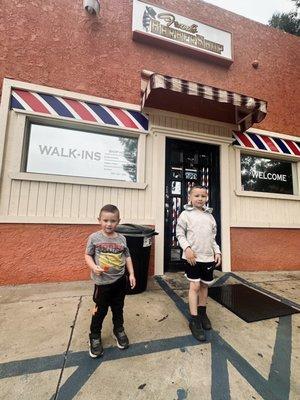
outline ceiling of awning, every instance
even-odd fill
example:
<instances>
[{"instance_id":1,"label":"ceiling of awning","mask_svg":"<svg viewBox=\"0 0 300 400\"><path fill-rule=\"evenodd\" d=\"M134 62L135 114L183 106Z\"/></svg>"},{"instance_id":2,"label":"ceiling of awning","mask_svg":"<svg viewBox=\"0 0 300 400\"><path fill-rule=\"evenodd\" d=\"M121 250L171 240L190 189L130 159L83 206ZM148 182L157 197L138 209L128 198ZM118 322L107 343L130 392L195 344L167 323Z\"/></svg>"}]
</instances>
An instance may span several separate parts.
<instances>
[{"instance_id":1,"label":"ceiling of awning","mask_svg":"<svg viewBox=\"0 0 300 400\"><path fill-rule=\"evenodd\" d=\"M242 132L246 130L255 123L261 122L266 115L267 111L267 105L266 101L251 97L241 94L202 84L146 71L144 71L142 77L142 110L146 107L159 109L184 114L238 125L238 129Z\"/></svg>"}]
</instances>

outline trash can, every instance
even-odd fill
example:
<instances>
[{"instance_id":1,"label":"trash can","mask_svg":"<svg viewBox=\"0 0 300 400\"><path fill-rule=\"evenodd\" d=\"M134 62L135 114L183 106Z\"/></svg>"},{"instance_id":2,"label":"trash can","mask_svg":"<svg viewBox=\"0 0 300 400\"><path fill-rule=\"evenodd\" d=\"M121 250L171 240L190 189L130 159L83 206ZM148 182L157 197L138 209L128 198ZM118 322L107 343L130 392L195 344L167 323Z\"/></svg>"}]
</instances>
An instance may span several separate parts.
<instances>
[{"instance_id":1,"label":"trash can","mask_svg":"<svg viewBox=\"0 0 300 400\"><path fill-rule=\"evenodd\" d=\"M126 237L127 245L129 249L131 256L133 264L134 271L136 279L136 287L133 289L128 288L127 294L137 294L142 292L146 290L147 286L150 253L152 241L152 237L158 234L153 228L146 226L142 225L130 224L121 224L117 226L116 231L120 233Z\"/></svg>"}]
</instances>

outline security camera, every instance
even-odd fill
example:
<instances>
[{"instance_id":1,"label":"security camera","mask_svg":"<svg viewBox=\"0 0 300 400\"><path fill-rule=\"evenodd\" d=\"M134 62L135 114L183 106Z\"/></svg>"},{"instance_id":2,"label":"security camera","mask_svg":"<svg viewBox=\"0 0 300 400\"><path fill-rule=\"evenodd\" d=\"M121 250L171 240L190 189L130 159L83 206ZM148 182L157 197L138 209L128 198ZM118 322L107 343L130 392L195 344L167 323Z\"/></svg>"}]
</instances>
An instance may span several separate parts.
<instances>
[{"instance_id":1,"label":"security camera","mask_svg":"<svg viewBox=\"0 0 300 400\"><path fill-rule=\"evenodd\" d=\"M91 15L98 15L100 11L100 4L99 0L83 0L83 5L85 10Z\"/></svg>"}]
</instances>

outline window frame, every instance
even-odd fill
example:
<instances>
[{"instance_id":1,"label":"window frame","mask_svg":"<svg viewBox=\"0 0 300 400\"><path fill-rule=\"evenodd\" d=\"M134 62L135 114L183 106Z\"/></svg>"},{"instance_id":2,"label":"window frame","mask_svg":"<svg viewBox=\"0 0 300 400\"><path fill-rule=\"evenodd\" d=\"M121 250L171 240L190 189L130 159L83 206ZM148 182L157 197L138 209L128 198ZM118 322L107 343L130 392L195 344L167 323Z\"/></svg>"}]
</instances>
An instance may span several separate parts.
<instances>
[{"instance_id":1,"label":"window frame","mask_svg":"<svg viewBox=\"0 0 300 400\"><path fill-rule=\"evenodd\" d=\"M18 157L17 163L19 167L18 170L11 174L11 178L15 179L33 181L50 182L107 187L125 188L134 189L144 189L148 186L145 182L145 168L146 146L146 140L147 132L144 132L131 129L101 125L84 121L65 120L59 117L39 116L30 114L24 110L11 111L23 117L22 131L22 149L16 157ZM47 126L56 127L73 130L80 130L97 134L97 133L115 136L137 138L137 182L132 182L101 178L81 177L66 175L26 172L26 164L28 152L30 129L30 124L35 124Z\"/></svg>"},{"instance_id":2,"label":"window frame","mask_svg":"<svg viewBox=\"0 0 300 400\"><path fill-rule=\"evenodd\" d=\"M300 187L300 161L299 157L289 155L273 153L265 151L260 151L255 149L241 148L234 145L235 155L236 184L235 193L238 196L250 197L265 198L279 199L292 200L300 200L300 195L299 191ZM271 158L275 160L281 161L292 162L292 170L293 188L294 194L285 194L268 192L248 191L242 189L241 170L241 154L250 155L263 158Z\"/></svg>"}]
</instances>

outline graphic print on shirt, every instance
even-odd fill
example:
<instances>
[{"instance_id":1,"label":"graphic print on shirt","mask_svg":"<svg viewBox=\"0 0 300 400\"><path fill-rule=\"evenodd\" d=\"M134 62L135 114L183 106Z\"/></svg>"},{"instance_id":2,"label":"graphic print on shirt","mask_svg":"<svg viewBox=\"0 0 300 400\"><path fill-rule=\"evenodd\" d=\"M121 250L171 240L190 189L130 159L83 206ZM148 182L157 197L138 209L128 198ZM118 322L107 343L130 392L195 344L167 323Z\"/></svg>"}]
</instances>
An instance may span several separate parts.
<instances>
[{"instance_id":1,"label":"graphic print on shirt","mask_svg":"<svg viewBox=\"0 0 300 400\"><path fill-rule=\"evenodd\" d=\"M104 270L108 270L111 267L118 269L122 269L124 265L124 260L122 256L125 248L124 245L116 243L101 243L96 245L97 249L99 252L99 264Z\"/></svg>"}]
</instances>

